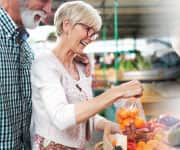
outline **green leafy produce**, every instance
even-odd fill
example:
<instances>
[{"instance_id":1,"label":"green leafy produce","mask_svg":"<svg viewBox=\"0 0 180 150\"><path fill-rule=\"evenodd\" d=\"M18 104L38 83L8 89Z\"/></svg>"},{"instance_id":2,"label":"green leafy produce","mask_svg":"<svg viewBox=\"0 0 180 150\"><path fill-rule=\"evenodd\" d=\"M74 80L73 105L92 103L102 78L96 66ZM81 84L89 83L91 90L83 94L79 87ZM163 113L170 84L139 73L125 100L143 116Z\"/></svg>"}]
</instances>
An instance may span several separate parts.
<instances>
[{"instance_id":1,"label":"green leafy produce","mask_svg":"<svg viewBox=\"0 0 180 150\"><path fill-rule=\"evenodd\" d=\"M144 70L151 69L152 65L151 67L151 63L144 59L144 58L139 51L136 55L136 57L137 63L136 63L138 71L139 70Z\"/></svg>"},{"instance_id":2,"label":"green leafy produce","mask_svg":"<svg viewBox=\"0 0 180 150\"><path fill-rule=\"evenodd\" d=\"M124 70L122 71L127 71L136 70L136 66L134 62L131 60L122 60L119 65L119 69Z\"/></svg>"},{"instance_id":3,"label":"green leafy produce","mask_svg":"<svg viewBox=\"0 0 180 150\"><path fill-rule=\"evenodd\" d=\"M147 70L152 68L152 67L151 63L147 60L144 59L144 58L138 50L136 53L136 58L133 60L127 60L123 58L119 63L119 70L126 71L124 72L128 71L141 70Z\"/></svg>"}]
</instances>

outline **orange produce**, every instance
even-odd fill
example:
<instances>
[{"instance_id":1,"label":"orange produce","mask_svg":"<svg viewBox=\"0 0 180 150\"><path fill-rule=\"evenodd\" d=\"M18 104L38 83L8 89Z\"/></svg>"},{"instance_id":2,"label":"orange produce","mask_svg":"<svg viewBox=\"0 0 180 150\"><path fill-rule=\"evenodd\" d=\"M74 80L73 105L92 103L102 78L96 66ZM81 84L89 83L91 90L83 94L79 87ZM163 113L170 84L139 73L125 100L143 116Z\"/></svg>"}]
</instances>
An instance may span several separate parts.
<instances>
[{"instance_id":1,"label":"orange produce","mask_svg":"<svg viewBox=\"0 0 180 150\"><path fill-rule=\"evenodd\" d=\"M135 127L137 128L141 128L145 127L145 121L142 119L138 117L136 117L134 121Z\"/></svg>"},{"instance_id":2,"label":"orange produce","mask_svg":"<svg viewBox=\"0 0 180 150\"><path fill-rule=\"evenodd\" d=\"M130 109L129 116L133 118L139 115L137 114L139 113L137 108L133 108L131 111Z\"/></svg>"},{"instance_id":3,"label":"orange produce","mask_svg":"<svg viewBox=\"0 0 180 150\"><path fill-rule=\"evenodd\" d=\"M116 120L119 125L119 126L121 130L125 130L128 126L133 124L136 128L143 128L145 125L145 121L139 117L138 118L139 112L137 108L134 108L130 110L122 109L123 108L119 109L118 109L116 113Z\"/></svg>"},{"instance_id":4,"label":"orange produce","mask_svg":"<svg viewBox=\"0 0 180 150\"><path fill-rule=\"evenodd\" d=\"M130 125L130 119L126 118L128 119L123 120L123 124L125 127L129 125Z\"/></svg>"},{"instance_id":5,"label":"orange produce","mask_svg":"<svg viewBox=\"0 0 180 150\"><path fill-rule=\"evenodd\" d=\"M144 141L139 141L141 142L138 142L136 146L136 150L144 150L144 148L146 144Z\"/></svg>"},{"instance_id":6,"label":"orange produce","mask_svg":"<svg viewBox=\"0 0 180 150\"><path fill-rule=\"evenodd\" d=\"M122 124L119 125L119 126L121 130L125 130L125 126Z\"/></svg>"},{"instance_id":7,"label":"orange produce","mask_svg":"<svg viewBox=\"0 0 180 150\"><path fill-rule=\"evenodd\" d=\"M124 109L120 109L118 115L119 116L123 119L127 118L128 116L128 111Z\"/></svg>"},{"instance_id":8,"label":"orange produce","mask_svg":"<svg viewBox=\"0 0 180 150\"><path fill-rule=\"evenodd\" d=\"M153 150L153 147L150 145L149 145L142 141L141 141L139 142L138 142L136 146L136 150Z\"/></svg>"},{"instance_id":9,"label":"orange produce","mask_svg":"<svg viewBox=\"0 0 180 150\"><path fill-rule=\"evenodd\" d=\"M121 124L123 122L122 118L117 115L116 117L117 123Z\"/></svg>"},{"instance_id":10,"label":"orange produce","mask_svg":"<svg viewBox=\"0 0 180 150\"><path fill-rule=\"evenodd\" d=\"M111 142L112 146L115 147L116 145L116 139L113 139Z\"/></svg>"},{"instance_id":11,"label":"orange produce","mask_svg":"<svg viewBox=\"0 0 180 150\"><path fill-rule=\"evenodd\" d=\"M151 145L145 144L144 149L145 150L153 150L153 147Z\"/></svg>"},{"instance_id":12,"label":"orange produce","mask_svg":"<svg viewBox=\"0 0 180 150\"><path fill-rule=\"evenodd\" d=\"M124 126L128 126L132 123L134 122L132 118L125 118L127 119L123 120L123 124Z\"/></svg>"}]
</instances>

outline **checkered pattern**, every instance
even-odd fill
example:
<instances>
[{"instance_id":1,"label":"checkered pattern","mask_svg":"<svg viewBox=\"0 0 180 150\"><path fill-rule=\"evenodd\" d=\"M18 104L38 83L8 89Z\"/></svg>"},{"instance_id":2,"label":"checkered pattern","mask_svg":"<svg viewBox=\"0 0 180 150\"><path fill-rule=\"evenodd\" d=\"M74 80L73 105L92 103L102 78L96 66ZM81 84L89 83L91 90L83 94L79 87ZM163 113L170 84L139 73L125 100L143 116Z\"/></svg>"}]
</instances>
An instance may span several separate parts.
<instances>
[{"instance_id":1,"label":"checkered pattern","mask_svg":"<svg viewBox=\"0 0 180 150\"><path fill-rule=\"evenodd\" d=\"M0 8L0 150L19 150L23 149L28 150L30 139L29 134L29 130L31 115L31 96L30 75L30 70L31 64L33 57L31 50L26 40L21 37L16 25L12 20L2 8Z\"/></svg>"}]
</instances>

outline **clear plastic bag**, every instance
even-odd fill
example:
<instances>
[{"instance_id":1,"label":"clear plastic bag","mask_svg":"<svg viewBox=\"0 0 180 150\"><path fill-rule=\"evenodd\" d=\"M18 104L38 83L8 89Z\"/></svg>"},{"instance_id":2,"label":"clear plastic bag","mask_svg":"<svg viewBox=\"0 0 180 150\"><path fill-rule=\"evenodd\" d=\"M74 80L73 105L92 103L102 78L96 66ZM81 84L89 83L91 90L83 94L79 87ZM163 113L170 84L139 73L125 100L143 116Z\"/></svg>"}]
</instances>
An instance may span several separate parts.
<instances>
[{"instance_id":1,"label":"clear plastic bag","mask_svg":"<svg viewBox=\"0 0 180 150\"><path fill-rule=\"evenodd\" d=\"M135 99L122 99L113 104L116 108L116 121L119 125L120 129L123 134L127 136L128 140L135 144L137 142L141 140L145 141L147 140L147 136L144 131L144 130L146 127L146 121L143 108L140 99ZM143 131L142 133L140 132Z\"/></svg>"},{"instance_id":2,"label":"clear plastic bag","mask_svg":"<svg viewBox=\"0 0 180 150\"><path fill-rule=\"evenodd\" d=\"M114 105L116 108L116 119L117 123L119 123L122 130L126 128L130 124L134 124L136 128L143 128L143 127L145 124L146 120L143 108L140 99L122 99L114 103Z\"/></svg>"}]
</instances>

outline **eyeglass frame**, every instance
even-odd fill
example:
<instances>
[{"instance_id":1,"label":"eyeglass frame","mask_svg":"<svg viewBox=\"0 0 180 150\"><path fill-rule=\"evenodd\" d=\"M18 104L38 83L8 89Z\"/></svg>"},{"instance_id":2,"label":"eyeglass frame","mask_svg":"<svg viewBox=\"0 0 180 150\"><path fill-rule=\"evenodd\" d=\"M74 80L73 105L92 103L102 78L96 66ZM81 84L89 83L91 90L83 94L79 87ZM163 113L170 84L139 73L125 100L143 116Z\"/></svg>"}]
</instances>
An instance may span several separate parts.
<instances>
[{"instance_id":1,"label":"eyeglass frame","mask_svg":"<svg viewBox=\"0 0 180 150\"><path fill-rule=\"evenodd\" d=\"M99 33L97 30L97 32L92 28L94 27L91 27L83 23L82 23L78 22L80 23L75 23L75 25L80 25L84 27L85 27L87 33L87 37L91 39L91 40L95 40L99 37ZM92 31L93 29L93 33L91 33L88 31ZM93 39L93 37L94 37L94 38Z\"/></svg>"}]
</instances>

